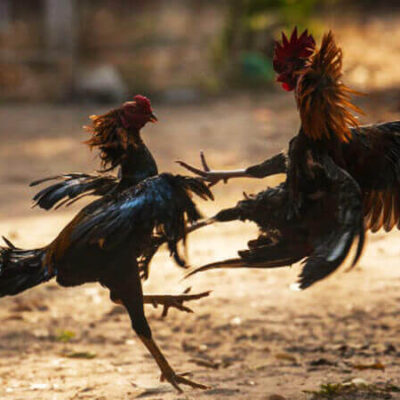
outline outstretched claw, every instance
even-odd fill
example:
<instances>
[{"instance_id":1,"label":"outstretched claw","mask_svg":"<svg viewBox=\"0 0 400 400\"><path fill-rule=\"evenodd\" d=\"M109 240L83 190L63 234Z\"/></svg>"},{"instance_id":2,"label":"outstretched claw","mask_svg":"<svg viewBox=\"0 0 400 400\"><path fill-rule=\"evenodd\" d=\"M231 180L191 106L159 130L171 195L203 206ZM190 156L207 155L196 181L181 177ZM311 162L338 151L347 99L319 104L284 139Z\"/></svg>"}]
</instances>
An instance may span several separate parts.
<instances>
[{"instance_id":1,"label":"outstretched claw","mask_svg":"<svg viewBox=\"0 0 400 400\"><path fill-rule=\"evenodd\" d=\"M200 157L203 169L203 170L194 167L182 161L175 161L180 165L188 170L193 173L204 179L204 180L209 182L209 187L213 186L221 180L223 180L226 184L229 177L225 177L224 172L216 171L212 171L209 166L207 162L203 151L200 152Z\"/></svg>"},{"instance_id":2,"label":"outstretched claw","mask_svg":"<svg viewBox=\"0 0 400 400\"><path fill-rule=\"evenodd\" d=\"M184 312L193 313L193 310L183 304L187 301L197 300L210 295L211 291L206 291L201 293L193 294L189 294L191 288L189 287L180 295L144 295L144 303L148 304L152 304L155 309L160 305L164 306L163 307L163 311L161 317L164 318L168 315L169 308L175 308L179 310Z\"/></svg>"},{"instance_id":3,"label":"outstretched claw","mask_svg":"<svg viewBox=\"0 0 400 400\"><path fill-rule=\"evenodd\" d=\"M209 172L210 170L210 169L207 162L205 158L204 152L202 151L200 151L200 156L202 164L204 171Z\"/></svg>"},{"instance_id":4,"label":"outstretched claw","mask_svg":"<svg viewBox=\"0 0 400 400\"><path fill-rule=\"evenodd\" d=\"M167 377L163 374L161 375L160 380L162 382L167 381L173 386L181 393L183 392L181 388L180 389L179 384L187 385L193 388L196 388L205 390L211 388L207 386L193 381L186 378L184 377L191 374L190 373L186 373L178 374L173 373L172 376Z\"/></svg>"}]
</instances>

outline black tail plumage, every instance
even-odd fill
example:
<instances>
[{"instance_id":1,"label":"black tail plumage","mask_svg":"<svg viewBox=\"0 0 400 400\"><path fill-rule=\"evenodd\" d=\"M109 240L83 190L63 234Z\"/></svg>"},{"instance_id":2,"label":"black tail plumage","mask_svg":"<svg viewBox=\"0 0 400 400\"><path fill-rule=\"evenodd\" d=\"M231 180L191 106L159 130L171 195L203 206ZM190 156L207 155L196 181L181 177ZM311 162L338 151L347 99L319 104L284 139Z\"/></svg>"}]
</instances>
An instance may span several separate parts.
<instances>
[{"instance_id":1,"label":"black tail plumage","mask_svg":"<svg viewBox=\"0 0 400 400\"><path fill-rule=\"evenodd\" d=\"M11 295L15 295L49 280L54 277L54 273L50 272L47 267L44 267L42 262L44 254L44 249L25 250L17 248L8 240L4 238L8 247L0 247L0 297Z\"/></svg>"}]
</instances>

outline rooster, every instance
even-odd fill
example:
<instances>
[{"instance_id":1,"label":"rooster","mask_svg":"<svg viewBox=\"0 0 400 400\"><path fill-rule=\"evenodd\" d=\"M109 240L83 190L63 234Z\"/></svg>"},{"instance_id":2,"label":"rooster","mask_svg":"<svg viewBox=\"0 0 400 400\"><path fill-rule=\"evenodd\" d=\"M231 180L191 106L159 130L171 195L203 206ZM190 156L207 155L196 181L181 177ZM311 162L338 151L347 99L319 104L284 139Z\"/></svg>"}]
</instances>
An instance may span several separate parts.
<instances>
[{"instance_id":1,"label":"rooster","mask_svg":"<svg viewBox=\"0 0 400 400\"><path fill-rule=\"evenodd\" d=\"M39 191L33 196L34 205L46 210L57 209L63 206L68 206L81 199L88 196L103 196L114 191L120 191L129 186L134 185L149 177L157 175L158 168L155 160L141 137L140 130L147 122L157 123L157 118L154 114L149 100L141 95L136 95L132 101L125 102L120 108L114 109L102 115L94 115L90 117L91 125L85 127L92 137L85 142L92 149L96 148L100 151L101 167L100 173L96 174L76 173L63 174L34 181L29 186L34 186L56 180L57 182ZM153 244L148 246L146 250L138 259L141 276L144 280L148 278L150 264L163 239L158 235L153 238ZM119 168L118 177L107 173L115 168ZM181 258L176 258L176 262L182 267L185 263ZM193 295L187 295L189 301Z\"/></svg>"},{"instance_id":2,"label":"rooster","mask_svg":"<svg viewBox=\"0 0 400 400\"><path fill-rule=\"evenodd\" d=\"M348 123L358 126L352 111L360 111L350 101L350 90L340 82L342 54L334 42L333 36L330 32L323 39L321 47L304 67L298 82L297 96L302 122L298 135L290 143L288 157L287 179L281 186L263 192L251 199L245 200L232 209L220 212L211 221L223 221L237 219L255 221L261 229L261 235L257 240L249 242L249 250L240 252L241 259L223 261L206 266L197 270L237 266L244 267L259 267L268 268L287 265L305 258L305 263L300 278L300 287L305 288L328 275L338 268L344 260L354 240L358 239L358 248L353 264L357 261L364 243L364 233L362 199L360 187L350 174L337 164L338 157L335 151L342 142L350 143L351 135ZM316 111L310 112L311 107L324 111L323 118ZM203 159L206 171L208 166Z\"/></svg>"},{"instance_id":3,"label":"rooster","mask_svg":"<svg viewBox=\"0 0 400 400\"><path fill-rule=\"evenodd\" d=\"M130 316L132 327L158 364L163 377L180 392L180 384L201 388L207 388L175 373L155 343L143 309L144 302L185 309L182 303L188 299L184 296L143 296L138 261L148 252L153 243L155 233L166 240L171 252L177 260L181 260L177 248L177 241L185 236L187 223L192 224L201 217L191 197L195 194L204 199L213 199L208 187L200 179L165 173L159 175L154 159L140 138L140 129L154 118L148 99L136 97L134 101L95 119L93 136L89 143L100 148L104 167L121 165L121 176L115 188L82 209L48 246L31 250L22 250L6 240L7 246L0 248L0 296L16 295L53 278L62 286L73 286L91 282L98 282L109 289L111 300L123 305ZM194 298L201 298L209 293L203 293Z\"/></svg>"},{"instance_id":4,"label":"rooster","mask_svg":"<svg viewBox=\"0 0 400 400\"><path fill-rule=\"evenodd\" d=\"M289 39L282 33L282 43L276 42L273 66L277 74L277 81L281 83L284 90L295 92L303 129L310 131L316 143L326 146L328 152L334 161L354 178L361 188L365 229L375 233L383 227L387 232L396 227L400 228L400 121L360 126L351 117L341 129L339 140L334 139L326 127L333 123L327 111L322 108L319 96L329 90L322 77L314 81L316 75L327 72L318 70L320 60L315 53L315 40L305 30L299 37L295 28ZM211 171L203 154L201 155L203 170L195 168L183 162L179 163L213 184L236 177L262 178L276 174L288 172L289 156L288 152L282 152L261 163L247 168L231 171ZM342 52L336 45L332 33L325 36L322 46L325 56L331 55L336 57L333 68L334 80L344 92L344 97L352 92L340 82L341 74ZM314 96L314 103L308 104L304 101L304 93L312 89ZM334 102L344 100L335 98ZM297 135L292 141L299 140ZM345 98L345 104L350 105Z\"/></svg>"}]
</instances>

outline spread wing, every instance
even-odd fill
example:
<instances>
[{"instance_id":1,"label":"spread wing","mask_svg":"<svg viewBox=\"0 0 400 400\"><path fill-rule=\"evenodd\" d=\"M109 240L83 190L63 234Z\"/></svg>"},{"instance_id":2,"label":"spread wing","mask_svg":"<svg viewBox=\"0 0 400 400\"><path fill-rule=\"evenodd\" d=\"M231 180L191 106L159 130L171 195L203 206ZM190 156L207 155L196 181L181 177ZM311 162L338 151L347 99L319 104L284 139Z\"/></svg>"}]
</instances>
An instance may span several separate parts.
<instances>
[{"instance_id":1,"label":"spread wing","mask_svg":"<svg viewBox=\"0 0 400 400\"><path fill-rule=\"evenodd\" d=\"M384 227L385 231L390 231L395 225L400 230L400 120L387 123L370 125L352 129L352 140L343 145L343 154L347 170L359 184L363 195L365 227L375 232Z\"/></svg>"},{"instance_id":2,"label":"spread wing","mask_svg":"<svg viewBox=\"0 0 400 400\"><path fill-rule=\"evenodd\" d=\"M212 194L207 186L200 179L168 174L161 174L153 178L149 178L132 188L126 190L116 196L109 196L90 209L85 210L83 219L78 215L78 223L74 225L71 235L71 242L80 245L97 243L104 249L112 248L127 240L134 240L135 236L151 235L154 230L166 238L171 252L176 258L181 263L176 247L178 240L185 237L186 223L198 220L201 216L190 195L195 194L204 199L213 199Z\"/></svg>"},{"instance_id":3,"label":"spread wing","mask_svg":"<svg viewBox=\"0 0 400 400\"><path fill-rule=\"evenodd\" d=\"M58 181L41 190L33 197L34 205L44 209L49 210L53 208L57 209L64 205L68 206L80 199L86 196L102 196L112 191L118 185L118 179L111 175L93 175L81 173L72 173L45 178L32 182L29 186L34 186L51 181Z\"/></svg>"},{"instance_id":4,"label":"spread wing","mask_svg":"<svg viewBox=\"0 0 400 400\"><path fill-rule=\"evenodd\" d=\"M340 143L343 155L344 168L357 182L361 189L363 199L364 219L366 229L375 232L383 227L386 231L390 231L396 226L400 230L400 120L387 123L368 125L350 129L351 135L351 140ZM280 173L287 173L287 167L286 154L280 153L260 164L248 168L246 172L255 177L264 177Z\"/></svg>"}]
</instances>

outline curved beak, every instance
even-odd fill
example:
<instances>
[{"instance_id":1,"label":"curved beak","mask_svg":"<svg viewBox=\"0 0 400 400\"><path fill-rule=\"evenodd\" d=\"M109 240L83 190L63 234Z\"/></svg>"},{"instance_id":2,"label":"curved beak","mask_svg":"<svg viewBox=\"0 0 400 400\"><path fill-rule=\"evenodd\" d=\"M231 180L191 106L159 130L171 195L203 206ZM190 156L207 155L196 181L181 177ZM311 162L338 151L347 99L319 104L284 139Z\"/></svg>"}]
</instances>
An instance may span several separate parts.
<instances>
[{"instance_id":1,"label":"curved beak","mask_svg":"<svg viewBox=\"0 0 400 400\"><path fill-rule=\"evenodd\" d=\"M149 119L150 122L154 123L158 122L158 118L153 114L155 113L152 113Z\"/></svg>"}]
</instances>

